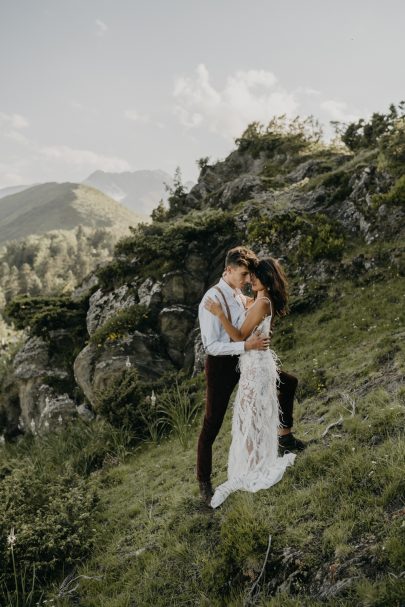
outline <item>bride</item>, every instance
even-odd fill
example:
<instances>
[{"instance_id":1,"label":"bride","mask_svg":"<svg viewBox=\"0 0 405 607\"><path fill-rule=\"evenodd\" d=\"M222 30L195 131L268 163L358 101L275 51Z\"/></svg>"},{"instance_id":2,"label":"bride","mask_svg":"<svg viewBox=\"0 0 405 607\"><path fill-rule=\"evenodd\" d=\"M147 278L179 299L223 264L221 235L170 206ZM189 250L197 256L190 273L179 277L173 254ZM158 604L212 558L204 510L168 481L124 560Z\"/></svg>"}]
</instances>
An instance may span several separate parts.
<instances>
[{"instance_id":1,"label":"bride","mask_svg":"<svg viewBox=\"0 0 405 607\"><path fill-rule=\"evenodd\" d=\"M289 452L278 458L278 447L279 405L277 396L278 370L278 357L272 349L262 350L248 350L241 354L239 359L240 375L239 385L233 407L232 426L232 438L228 460L228 480L216 488L210 504L212 508L217 508L233 491L242 490L253 492L270 487L281 480L286 468L293 464L296 455ZM275 316L284 316L287 312L287 281L283 270L278 261L270 256L257 262L251 278L252 288L255 294L254 302L248 308L245 319L240 329L235 328L229 321L220 304L209 297L205 303L205 308L217 316L233 341L243 341L256 332L271 336Z\"/></svg>"}]
</instances>

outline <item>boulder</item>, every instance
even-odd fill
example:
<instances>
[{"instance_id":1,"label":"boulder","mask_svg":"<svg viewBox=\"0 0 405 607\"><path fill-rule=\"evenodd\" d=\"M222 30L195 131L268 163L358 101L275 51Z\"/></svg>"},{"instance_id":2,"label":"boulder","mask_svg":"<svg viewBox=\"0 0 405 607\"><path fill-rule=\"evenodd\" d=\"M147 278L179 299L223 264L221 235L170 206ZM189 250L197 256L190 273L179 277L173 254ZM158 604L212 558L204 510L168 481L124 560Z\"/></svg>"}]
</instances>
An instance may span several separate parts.
<instances>
[{"instance_id":1,"label":"boulder","mask_svg":"<svg viewBox=\"0 0 405 607\"><path fill-rule=\"evenodd\" d=\"M96 392L105 388L117 374L121 374L128 365L136 368L143 379L155 379L173 368L172 363L166 358L160 337L156 334L152 333L145 334L135 331L111 343L107 342L101 347L90 343L78 354L73 364L75 380L92 406L96 406Z\"/></svg>"},{"instance_id":2,"label":"boulder","mask_svg":"<svg viewBox=\"0 0 405 607\"><path fill-rule=\"evenodd\" d=\"M148 278L139 286L138 291L139 303L148 307L149 308L156 308L160 306L162 302L162 283L154 281L152 278Z\"/></svg>"},{"instance_id":3,"label":"boulder","mask_svg":"<svg viewBox=\"0 0 405 607\"><path fill-rule=\"evenodd\" d=\"M82 283L75 288L71 294L71 298L75 301L77 301L88 295L99 285L99 281L98 277L95 273L91 273L83 279Z\"/></svg>"},{"instance_id":4,"label":"boulder","mask_svg":"<svg viewBox=\"0 0 405 607\"><path fill-rule=\"evenodd\" d=\"M250 174L241 176L226 184L218 197L218 203L221 208L228 209L240 202L254 198L263 189L262 178Z\"/></svg>"},{"instance_id":5,"label":"boulder","mask_svg":"<svg viewBox=\"0 0 405 607\"><path fill-rule=\"evenodd\" d=\"M121 310L131 306L137 303L138 299L134 291L134 286L125 284L111 292L105 293L100 289L93 293L89 300L89 306L86 319L88 333L91 335L111 317Z\"/></svg>"},{"instance_id":6,"label":"boulder","mask_svg":"<svg viewBox=\"0 0 405 607\"><path fill-rule=\"evenodd\" d=\"M50 398L57 400L60 396L48 385L54 383L61 385L71 383L71 371L63 365L64 360L62 355L64 342L69 333L66 329L52 332L52 350L57 352L58 356L53 355L49 347L49 343L37 336L29 338L14 358L13 364L14 370L13 374L17 385L19 406L19 419L20 430L30 429L32 424L39 429L49 413L48 402ZM64 394L62 399L57 406L59 416L63 408L64 414L70 416L75 413L75 405L70 396ZM52 412L50 423L51 430L54 416ZM48 406L48 413L44 413Z\"/></svg>"},{"instance_id":7,"label":"boulder","mask_svg":"<svg viewBox=\"0 0 405 607\"><path fill-rule=\"evenodd\" d=\"M159 320L160 330L170 359L180 368L184 363L185 357L185 347L188 340L190 332L194 325L195 319L195 313L190 309L184 306L178 305L164 308L159 315Z\"/></svg>"},{"instance_id":8,"label":"boulder","mask_svg":"<svg viewBox=\"0 0 405 607\"><path fill-rule=\"evenodd\" d=\"M75 403L67 393L58 394L51 388L48 385L44 384L39 387L38 393L38 397L41 404L41 412L38 420L37 429L39 433L53 432L64 427L67 422L77 417L77 411Z\"/></svg>"},{"instance_id":9,"label":"boulder","mask_svg":"<svg viewBox=\"0 0 405 607\"><path fill-rule=\"evenodd\" d=\"M178 270L167 273L163 275L161 288L163 305L181 304L192 305L199 302L205 290L205 272L198 275L196 270L200 262L200 258L196 256L190 260L185 262L192 269L193 273Z\"/></svg>"}]
</instances>

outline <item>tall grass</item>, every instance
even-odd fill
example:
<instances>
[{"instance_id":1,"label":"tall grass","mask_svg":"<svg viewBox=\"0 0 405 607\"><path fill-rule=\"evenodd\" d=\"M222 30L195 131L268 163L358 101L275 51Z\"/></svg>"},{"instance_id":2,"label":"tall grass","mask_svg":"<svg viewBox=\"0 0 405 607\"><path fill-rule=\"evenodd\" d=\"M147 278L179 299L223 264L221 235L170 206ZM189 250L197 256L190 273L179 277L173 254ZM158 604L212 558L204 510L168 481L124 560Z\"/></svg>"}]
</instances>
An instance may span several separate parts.
<instances>
[{"instance_id":1,"label":"tall grass","mask_svg":"<svg viewBox=\"0 0 405 607\"><path fill-rule=\"evenodd\" d=\"M195 397L195 395L185 383L180 384L176 378L175 385L171 388L157 394L155 404L151 403L150 413L144 417L150 435L153 442L157 442L164 434L172 433L178 440L183 449L187 449L192 433L192 428L195 422L200 407L200 403Z\"/></svg>"}]
</instances>

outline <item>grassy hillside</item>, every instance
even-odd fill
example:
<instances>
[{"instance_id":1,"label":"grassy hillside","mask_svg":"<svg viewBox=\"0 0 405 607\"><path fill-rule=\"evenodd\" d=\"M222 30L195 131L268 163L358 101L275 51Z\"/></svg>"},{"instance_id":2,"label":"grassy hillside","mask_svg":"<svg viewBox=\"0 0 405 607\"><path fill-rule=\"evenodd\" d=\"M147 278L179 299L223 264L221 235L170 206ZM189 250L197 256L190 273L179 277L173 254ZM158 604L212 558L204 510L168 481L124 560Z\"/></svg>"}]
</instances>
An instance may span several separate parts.
<instances>
[{"instance_id":1,"label":"grassy hillside","mask_svg":"<svg viewBox=\"0 0 405 607\"><path fill-rule=\"evenodd\" d=\"M32 234L41 234L56 229L73 229L80 224L91 227L118 227L135 225L145 218L132 212L104 194L94 188L84 185L72 183L47 183L28 188L21 192L2 198L0 202L0 243L12 240L17 240Z\"/></svg>"},{"instance_id":2,"label":"grassy hillside","mask_svg":"<svg viewBox=\"0 0 405 607\"><path fill-rule=\"evenodd\" d=\"M254 494L239 493L231 495L220 510L211 513L201 510L195 478L195 451L198 429L194 429L190 447L184 451L175 439L146 447L112 469L101 472L101 510L97 523L99 542L92 557L78 572L94 579L82 579L78 593L81 605L120 606L133 605L248 605L247 598L262 568L270 534L272 539L264 577L253 592L259 605L313 605L327 603L331 605L400 605L405 596L405 580L400 575L404 562L404 480L401 471L404 461L405 388L399 386L405 371L403 328L405 323L403 281L393 276L387 281L356 287L348 281L340 284L335 297L311 314L292 317L289 322L295 338L294 348L286 349L280 330L274 344L286 368L296 372L301 380L301 397L295 411L297 435L313 442L288 471L282 481L272 489ZM230 444L230 410L214 450L215 484L226 479L227 450ZM326 427L343 415L343 422L321 437ZM277 586L281 587L281 595L271 597Z\"/></svg>"},{"instance_id":3,"label":"grassy hillside","mask_svg":"<svg viewBox=\"0 0 405 607\"><path fill-rule=\"evenodd\" d=\"M304 605L401 605L405 594L405 583L401 575L404 559L403 542L404 490L403 469L404 455L405 387L401 387L405 370L403 279L393 272L378 282L368 274L360 281L345 280L334 285L326 302L311 312L292 315L278 324L273 345L287 370L295 371L300 379L300 394L295 410L295 434L311 442L279 484L269 490L251 494L241 492L231 495L221 508L211 512L201 507L195 478L195 450L203 408L190 433L190 444L185 450L175 437L133 449L117 449L114 443L107 446L103 465L89 476L89 485L97 490L100 500L95 518L91 524L92 547L89 558L72 570L69 565L46 595L56 605L122 607L132 605L270 605L298 607ZM230 408L214 450L214 484L225 480L231 413ZM51 460L59 462L61 448L53 438ZM49 450L42 456L37 450L32 456L49 467ZM78 578L61 589L60 582L71 571ZM203 379L198 377L199 401L203 403ZM271 544L263 575L259 579L271 535ZM343 416L343 421L322 436L328 426ZM77 451L74 466L89 453ZM71 454L64 463L67 470L73 467Z\"/></svg>"},{"instance_id":4,"label":"grassy hillside","mask_svg":"<svg viewBox=\"0 0 405 607\"><path fill-rule=\"evenodd\" d=\"M94 335L105 365L132 339L146 340L148 330L158 331L163 305L195 314L199 297L183 288L169 290L170 278L206 288L222 274L225 251L234 244L248 244L260 255L280 256L291 284L291 315L276 324L273 346L286 369L299 377L294 432L310 444L274 488L254 494L237 492L216 511L201 506L195 477L196 445L203 414L204 376L189 377L191 365L149 380L137 373L143 362L122 357L119 372L109 375L104 366L102 391L95 388L87 403L98 416L93 422L60 423L38 436L32 423L35 411L30 409L32 433L28 430L0 449L0 600L6 605L80 605L85 607L184 606L263 606L401 607L405 604L404 549L404 436L405 406L404 286L405 117L392 106L388 115L373 114L370 123L350 124L341 137L348 147L329 149L319 144L317 132L306 133L307 122L293 122L288 129L274 121L265 128L256 122L248 127L227 159L214 165L202 163L199 182L188 194L179 180L169 198L169 208L158 208L151 224L137 226L115 246L113 260L96 271L102 293L114 296L114 290L125 285L140 298L128 311L119 307ZM68 324L80 350L85 340L83 320L89 294L79 303L26 297L9 305L11 317L30 329L32 338L41 333L55 349L54 329ZM225 480L230 436L231 407L214 448L214 485ZM152 291L162 283L162 300L140 302L146 283ZM10 360L2 384L3 396L14 386ZM18 402L8 399L8 407L18 412ZM29 386L27 382L19 387L24 397ZM164 331L153 336L164 343Z\"/></svg>"}]
</instances>

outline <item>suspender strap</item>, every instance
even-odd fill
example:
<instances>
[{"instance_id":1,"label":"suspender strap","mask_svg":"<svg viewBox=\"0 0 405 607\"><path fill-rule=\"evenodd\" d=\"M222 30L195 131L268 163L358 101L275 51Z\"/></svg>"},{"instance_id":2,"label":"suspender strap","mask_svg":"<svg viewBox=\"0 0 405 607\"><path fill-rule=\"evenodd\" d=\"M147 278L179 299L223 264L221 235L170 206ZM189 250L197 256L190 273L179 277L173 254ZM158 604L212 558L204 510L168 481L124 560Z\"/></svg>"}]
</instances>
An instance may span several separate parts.
<instances>
[{"instance_id":1,"label":"suspender strap","mask_svg":"<svg viewBox=\"0 0 405 607\"><path fill-rule=\"evenodd\" d=\"M228 303L223 292L218 286L214 286L214 287L221 295L223 299L225 305L227 317L230 323L231 322L232 322L230 310Z\"/></svg>"}]
</instances>

